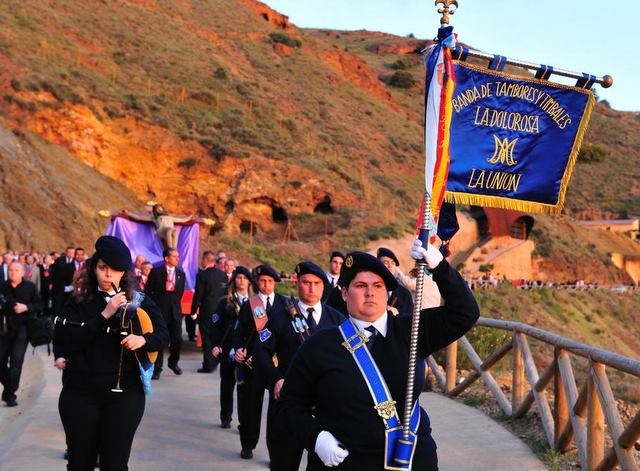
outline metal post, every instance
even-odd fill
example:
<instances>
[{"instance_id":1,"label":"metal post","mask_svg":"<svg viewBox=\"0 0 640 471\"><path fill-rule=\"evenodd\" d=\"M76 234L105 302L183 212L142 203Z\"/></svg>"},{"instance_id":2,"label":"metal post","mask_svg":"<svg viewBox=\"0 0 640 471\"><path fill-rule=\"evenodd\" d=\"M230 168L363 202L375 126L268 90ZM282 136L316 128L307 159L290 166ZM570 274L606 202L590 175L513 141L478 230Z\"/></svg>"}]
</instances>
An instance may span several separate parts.
<instances>
[{"instance_id":1,"label":"metal post","mask_svg":"<svg viewBox=\"0 0 640 471\"><path fill-rule=\"evenodd\" d=\"M419 332L420 314L422 301L424 281L426 274L426 261L422 259L416 261L416 292L409 347L409 357L407 383L405 405L403 417L403 439L408 440L410 435L410 423L414 400L414 390ZM425 191L422 220L419 237L425 247L428 242L431 217L431 195Z\"/></svg>"}]
</instances>

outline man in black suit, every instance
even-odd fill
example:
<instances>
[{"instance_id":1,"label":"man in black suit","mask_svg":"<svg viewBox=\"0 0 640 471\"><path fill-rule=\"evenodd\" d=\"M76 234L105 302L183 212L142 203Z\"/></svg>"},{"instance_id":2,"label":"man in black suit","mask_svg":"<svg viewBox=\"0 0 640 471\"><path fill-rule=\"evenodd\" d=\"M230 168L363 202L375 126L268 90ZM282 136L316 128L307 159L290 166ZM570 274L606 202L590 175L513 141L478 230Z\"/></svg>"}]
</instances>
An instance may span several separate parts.
<instances>
[{"instance_id":1,"label":"man in black suit","mask_svg":"<svg viewBox=\"0 0 640 471\"><path fill-rule=\"evenodd\" d=\"M217 268L214 254L209 252L204 256L205 268L198 273L196 277L195 290L190 312L192 319L197 319L202 342L203 358L202 368L198 369L198 373L210 373L214 371L218 364L218 359L212 355L212 351L213 345L211 344L212 330L220 322L220 316L216 314L216 310L221 297L225 296L227 283L227 277L225 272Z\"/></svg>"},{"instance_id":2,"label":"man in black suit","mask_svg":"<svg viewBox=\"0 0 640 471\"><path fill-rule=\"evenodd\" d=\"M184 292L186 276L183 270L178 267L179 259L178 251L174 248L167 248L163 251L164 265L152 268L145 286L145 293L151 297L161 311L170 334L169 355L167 365L176 375L182 375L182 369L178 366L182 342L182 322L181 299ZM152 379L159 379L163 366L163 351L159 350Z\"/></svg>"},{"instance_id":3,"label":"man in black suit","mask_svg":"<svg viewBox=\"0 0 640 471\"><path fill-rule=\"evenodd\" d=\"M329 283L324 292L323 300L326 304L339 311L346 314L346 305L342 297L342 293L338 281L342 265L343 265L345 256L342 252L334 251L331 254L329 264L329 271L325 272Z\"/></svg>"},{"instance_id":4,"label":"man in black suit","mask_svg":"<svg viewBox=\"0 0 640 471\"><path fill-rule=\"evenodd\" d=\"M53 315L60 315L63 307L73 290L72 284L75 266L74 263L74 256L75 250L73 246L68 246L65 251L65 255L58 257L52 265L52 284L53 306Z\"/></svg>"},{"instance_id":5,"label":"man in black suit","mask_svg":"<svg viewBox=\"0 0 640 471\"><path fill-rule=\"evenodd\" d=\"M395 315L401 314L412 313L414 308L413 297L410 291L398 282L396 289L389 291L388 310ZM389 249L381 246L377 251L377 257L395 278L396 271L400 264L399 261L394 252Z\"/></svg>"},{"instance_id":6,"label":"man in black suit","mask_svg":"<svg viewBox=\"0 0 640 471\"><path fill-rule=\"evenodd\" d=\"M258 345L254 354L255 361L265 378L267 389L271 392L267 419L267 442L272 470L287 471L298 471L304 447L302 443L288 434L286 425L277 411L281 389L284 383L284 377L298 348L309 336L320 329L341 324L346 318L343 314L322 302L323 294L330 286L326 275L318 265L308 261L304 261L297 264L294 270L297 276L296 285L299 299L291 298L288 312L277 312L270 316L267 327L272 334ZM272 361L275 354L278 358L277 367Z\"/></svg>"},{"instance_id":7,"label":"man in black suit","mask_svg":"<svg viewBox=\"0 0 640 471\"><path fill-rule=\"evenodd\" d=\"M253 456L253 451L259 440L262 410L265 385L263 372L259 370L260 366L253 358L257 344L271 335L269 330L266 326L268 319L275 315L286 315L285 299L282 295L275 293L275 284L281 281L280 277L274 268L267 265L260 265L253 270L259 293L243 303L238 316L238 327L233 333L233 343L237 368L238 384L237 388L238 402L238 415L240 424L241 458L250 460Z\"/></svg>"},{"instance_id":8,"label":"man in black suit","mask_svg":"<svg viewBox=\"0 0 640 471\"><path fill-rule=\"evenodd\" d=\"M13 260L13 256L9 253L5 253L2 258L2 263L0 263L0 282L3 282L8 280L8 269L9 265Z\"/></svg>"}]
</instances>

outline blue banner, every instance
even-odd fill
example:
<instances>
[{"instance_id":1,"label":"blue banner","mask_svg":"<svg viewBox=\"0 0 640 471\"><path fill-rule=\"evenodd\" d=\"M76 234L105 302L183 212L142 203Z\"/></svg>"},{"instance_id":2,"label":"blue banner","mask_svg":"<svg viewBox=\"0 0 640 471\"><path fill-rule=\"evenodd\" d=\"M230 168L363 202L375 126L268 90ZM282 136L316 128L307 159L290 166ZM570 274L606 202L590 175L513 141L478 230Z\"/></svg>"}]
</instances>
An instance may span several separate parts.
<instances>
[{"instance_id":1,"label":"blue banner","mask_svg":"<svg viewBox=\"0 0 640 471\"><path fill-rule=\"evenodd\" d=\"M593 93L588 90L486 69L470 64L455 61L456 89L452 100L453 110L450 139L451 161L445 199L450 202L552 214L560 212L570 177L595 101Z\"/></svg>"}]
</instances>

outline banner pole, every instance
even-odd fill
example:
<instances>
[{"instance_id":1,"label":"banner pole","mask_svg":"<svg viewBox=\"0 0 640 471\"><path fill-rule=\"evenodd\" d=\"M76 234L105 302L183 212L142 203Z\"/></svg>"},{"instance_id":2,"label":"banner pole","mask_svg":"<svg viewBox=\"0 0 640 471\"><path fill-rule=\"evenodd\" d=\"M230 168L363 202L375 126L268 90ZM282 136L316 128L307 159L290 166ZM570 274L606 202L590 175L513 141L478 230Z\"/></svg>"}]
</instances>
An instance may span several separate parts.
<instances>
[{"instance_id":1,"label":"banner pole","mask_svg":"<svg viewBox=\"0 0 640 471\"><path fill-rule=\"evenodd\" d=\"M409 357L407 383L402 426L402 434L404 440L409 440L411 415L413 408L416 367L420 320L423 292L424 283L427 265L425 259L416 260L416 288L409 346ZM418 237L422 242L425 248L427 244L431 227L431 196L429 192L425 192L424 196L422 220Z\"/></svg>"}]
</instances>

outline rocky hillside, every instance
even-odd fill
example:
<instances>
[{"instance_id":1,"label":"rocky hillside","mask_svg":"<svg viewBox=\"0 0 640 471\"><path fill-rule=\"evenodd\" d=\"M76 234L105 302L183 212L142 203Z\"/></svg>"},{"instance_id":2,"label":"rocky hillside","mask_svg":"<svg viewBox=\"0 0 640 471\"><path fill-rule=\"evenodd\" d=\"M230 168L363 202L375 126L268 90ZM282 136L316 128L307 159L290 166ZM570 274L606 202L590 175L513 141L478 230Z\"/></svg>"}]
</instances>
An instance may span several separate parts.
<instances>
[{"instance_id":1,"label":"rocky hillside","mask_svg":"<svg viewBox=\"0 0 640 471\"><path fill-rule=\"evenodd\" d=\"M96 214L101 208L140 211L147 200L155 199L177 214L196 214L217 221L210 233L202 233L204 247L223 245L254 260L266 260L288 269L301 256L323 261L331 247L360 248L381 238L399 238L412 229L422 192L422 58L414 52L427 41L362 31L350 33L299 29L284 16L253 0L126 0L96 4L34 0L8 0L0 4L0 149L3 181L0 210L0 249L21 247L60 248L68 243L87 245L107 226ZM567 199L566 215L574 219L640 215L638 165L640 138L638 113L618 113L603 102L597 105ZM581 262L591 243L566 237L570 244L557 244L544 262L564 261L568 267ZM595 257L606 260L606 250Z\"/></svg>"}]
</instances>

